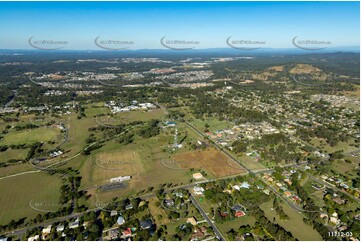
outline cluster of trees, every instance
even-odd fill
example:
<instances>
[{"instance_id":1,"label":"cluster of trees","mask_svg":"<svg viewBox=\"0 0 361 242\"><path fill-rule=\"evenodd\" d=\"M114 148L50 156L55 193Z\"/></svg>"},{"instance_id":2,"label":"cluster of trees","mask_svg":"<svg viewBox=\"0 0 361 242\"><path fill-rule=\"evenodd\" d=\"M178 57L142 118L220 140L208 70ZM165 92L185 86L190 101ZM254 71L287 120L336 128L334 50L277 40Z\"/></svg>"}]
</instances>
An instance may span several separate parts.
<instances>
[{"instance_id":1,"label":"cluster of trees","mask_svg":"<svg viewBox=\"0 0 361 242\"><path fill-rule=\"evenodd\" d=\"M260 111L245 108L237 107L230 105L228 99L218 98L211 95L200 95L202 96L197 96L197 100L193 103L190 104L194 116L199 119L203 119L205 117L216 117L220 120L228 120L233 121L235 120L237 124L241 123L252 122L260 122L268 120L268 116L264 113Z\"/></svg>"},{"instance_id":2,"label":"cluster of trees","mask_svg":"<svg viewBox=\"0 0 361 242\"><path fill-rule=\"evenodd\" d=\"M286 230L281 226L279 224L273 223L266 217L263 210L259 208L251 211L251 213L256 219L256 224L263 227L272 237L271 239L273 239L279 241L295 240L294 237L291 232L290 232Z\"/></svg>"},{"instance_id":3,"label":"cluster of trees","mask_svg":"<svg viewBox=\"0 0 361 242\"><path fill-rule=\"evenodd\" d=\"M82 153L85 155L90 155L93 150L99 149L104 145L101 143L96 143L84 149Z\"/></svg>"},{"instance_id":4,"label":"cluster of trees","mask_svg":"<svg viewBox=\"0 0 361 242\"><path fill-rule=\"evenodd\" d=\"M158 124L160 123L160 121L156 119L154 119L149 121L148 121L146 125L140 129L138 134L142 137L145 138L150 138L159 134L160 132L160 128Z\"/></svg>"},{"instance_id":5,"label":"cluster of trees","mask_svg":"<svg viewBox=\"0 0 361 242\"><path fill-rule=\"evenodd\" d=\"M13 128L17 131L28 129L33 129L38 128L38 126L34 124L25 124L24 126L20 126L18 125Z\"/></svg>"},{"instance_id":6,"label":"cluster of trees","mask_svg":"<svg viewBox=\"0 0 361 242\"><path fill-rule=\"evenodd\" d=\"M134 139L134 134L132 133L127 133L123 135L119 138L119 143L121 143L125 145L132 143Z\"/></svg>"},{"instance_id":7,"label":"cluster of trees","mask_svg":"<svg viewBox=\"0 0 361 242\"><path fill-rule=\"evenodd\" d=\"M76 211L79 212L79 211L83 211L86 209L85 205L79 205L78 203L80 198L88 199L89 197L86 191L80 190L80 186L82 177L80 176L68 176L67 179L67 185L66 183L61 186L60 191L60 197L59 202L64 205L70 203L70 207Z\"/></svg>"},{"instance_id":8,"label":"cluster of trees","mask_svg":"<svg viewBox=\"0 0 361 242\"><path fill-rule=\"evenodd\" d=\"M287 163L293 162L297 162L301 160L302 156L297 150L298 146L297 144L292 142L286 135L282 133L272 134L264 135L259 139L255 140L253 143L253 147L260 150L261 156L263 159L275 161L279 162L284 161Z\"/></svg>"},{"instance_id":9,"label":"cluster of trees","mask_svg":"<svg viewBox=\"0 0 361 242\"><path fill-rule=\"evenodd\" d=\"M81 119L82 117L86 117L85 110L85 108L80 106L81 107L77 107L77 111L78 115L77 114L77 119Z\"/></svg>"},{"instance_id":10,"label":"cluster of trees","mask_svg":"<svg viewBox=\"0 0 361 242\"><path fill-rule=\"evenodd\" d=\"M281 220L288 220L289 218L288 216L284 211L281 205L278 201L276 197L273 202L273 208L274 208L276 212L279 216Z\"/></svg>"},{"instance_id":11,"label":"cluster of trees","mask_svg":"<svg viewBox=\"0 0 361 242\"><path fill-rule=\"evenodd\" d=\"M30 151L29 149L27 156L25 160L28 161L30 160L38 154L42 153L43 151L44 150L40 147L42 147L42 143L38 142L35 143L33 143L30 147Z\"/></svg>"},{"instance_id":12,"label":"cluster of trees","mask_svg":"<svg viewBox=\"0 0 361 242\"><path fill-rule=\"evenodd\" d=\"M0 90L0 106L3 106L4 105L11 100L14 96L14 94L10 88L6 86L2 85L2 88Z\"/></svg>"},{"instance_id":13,"label":"cluster of trees","mask_svg":"<svg viewBox=\"0 0 361 242\"><path fill-rule=\"evenodd\" d=\"M243 153L247 151L248 146L248 142L241 140L237 140L232 143L233 151L238 154L239 153Z\"/></svg>"},{"instance_id":14,"label":"cluster of trees","mask_svg":"<svg viewBox=\"0 0 361 242\"><path fill-rule=\"evenodd\" d=\"M329 145L333 147L337 145L339 142L343 142L347 141L351 137L341 130L342 127L338 127L334 125L324 125L315 127L311 128L307 128L297 127L296 135L300 137L301 139L306 141L308 142L313 138L320 138L325 139L325 140Z\"/></svg>"}]
</instances>

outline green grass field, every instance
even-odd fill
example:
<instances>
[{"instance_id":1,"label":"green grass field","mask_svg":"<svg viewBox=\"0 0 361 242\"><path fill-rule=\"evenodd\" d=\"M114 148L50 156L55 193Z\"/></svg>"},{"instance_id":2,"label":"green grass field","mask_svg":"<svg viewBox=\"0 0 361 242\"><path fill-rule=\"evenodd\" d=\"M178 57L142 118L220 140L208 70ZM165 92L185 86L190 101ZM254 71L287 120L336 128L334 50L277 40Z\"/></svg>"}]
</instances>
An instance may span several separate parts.
<instances>
[{"instance_id":1,"label":"green grass field","mask_svg":"<svg viewBox=\"0 0 361 242\"><path fill-rule=\"evenodd\" d=\"M96 103L87 105L85 107L85 113L87 117L93 117L98 115L101 114L109 113L109 109L103 105L105 104L101 102L100 103Z\"/></svg>"},{"instance_id":2,"label":"green grass field","mask_svg":"<svg viewBox=\"0 0 361 242\"><path fill-rule=\"evenodd\" d=\"M236 230L237 232L241 225L247 225L254 226L256 220L253 216L247 215L246 216L239 218L235 218L234 220L225 222L223 223L217 223L217 226L220 230L225 237L227 233L228 232L232 229Z\"/></svg>"},{"instance_id":3,"label":"green grass field","mask_svg":"<svg viewBox=\"0 0 361 242\"><path fill-rule=\"evenodd\" d=\"M295 238L299 240L310 241L319 241L323 239L311 226L307 225L303 222L303 215L286 205L282 201L282 207L285 212L290 218L287 220L280 220L279 216L277 215L275 210L270 210L273 206L273 201L268 201L260 206L269 220L272 221L275 216L277 218L274 220L286 230L292 233Z\"/></svg>"},{"instance_id":4,"label":"green grass field","mask_svg":"<svg viewBox=\"0 0 361 242\"><path fill-rule=\"evenodd\" d=\"M65 116L64 120L66 120L69 131L68 136L69 134L69 139L67 143L62 146L64 149L70 151L68 154L69 157L77 153L82 151L85 148L86 144L86 140L89 136L90 132L89 132L88 128L97 126L94 117L89 117L83 118L79 120L75 114L71 115Z\"/></svg>"},{"instance_id":5,"label":"green grass field","mask_svg":"<svg viewBox=\"0 0 361 242\"><path fill-rule=\"evenodd\" d=\"M320 207L325 206L325 204L323 200L323 195L322 191L319 191L312 187L313 182L314 183L320 185L320 184L310 179L308 181L303 184L303 187L310 196L316 205Z\"/></svg>"},{"instance_id":6,"label":"green grass field","mask_svg":"<svg viewBox=\"0 0 361 242\"><path fill-rule=\"evenodd\" d=\"M134 121L147 121L153 119L162 119L164 115L164 113L162 109L152 109L148 111L138 111L122 112L118 113L113 116L115 120L119 120L121 124L122 123L130 123Z\"/></svg>"},{"instance_id":7,"label":"green grass field","mask_svg":"<svg viewBox=\"0 0 361 242\"><path fill-rule=\"evenodd\" d=\"M28 163L22 163L20 164L10 165L6 167L1 167L0 170L0 178L3 177L10 175L19 173L27 171L32 171L36 169Z\"/></svg>"},{"instance_id":8,"label":"green grass field","mask_svg":"<svg viewBox=\"0 0 361 242\"><path fill-rule=\"evenodd\" d=\"M90 156L75 158L71 163L74 168L79 169L83 178L82 187L90 187L103 184L108 183L110 178L121 176L130 175L133 177L129 182L129 188L99 193L97 196L104 200L109 200L116 196L129 195L136 194L138 191L152 187L158 188L158 184L169 183L178 184L188 182L189 178L187 178L182 170L176 170L168 168L161 164L161 160L167 158L167 154L162 151L162 147L167 146L168 137L164 135L160 135L149 139L136 138L131 144L125 145L120 144L115 141L109 141L101 148L93 152ZM122 170L122 164L117 164L117 169L111 170L107 170L97 165L102 162L102 158L107 161L112 160L115 162L122 161L132 164L124 164Z\"/></svg>"},{"instance_id":9,"label":"green grass field","mask_svg":"<svg viewBox=\"0 0 361 242\"><path fill-rule=\"evenodd\" d=\"M12 219L16 220L24 217L33 218L40 213L29 206L29 202L32 200L34 204L44 204L43 207L47 204L57 204L59 197L59 189L61 185L60 179L56 176L51 176L42 172L31 174L27 174L11 178L0 180L0 201L1 207L0 220L0 224L6 224Z\"/></svg>"},{"instance_id":10,"label":"green grass field","mask_svg":"<svg viewBox=\"0 0 361 242\"><path fill-rule=\"evenodd\" d=\"M209 118L205 120L201 120L197 119L191 122L198 130L204 131L205 129L205 124L209 124L209 128L208 129L213 132L217 130L219 130L232 127L234 125L231 125L225 121L219 121L218 119L214 118Z\"/></svg>"},{"instance_id":11,"label":"green grass field","mask_svg":"<svg viewBox=\"0 0 361 242\"><path fill-rule=\"evenodd\" d=\"M15 159L19 160L24 159L27 157L27 152L28 154L29 149L9 149L4 152L0 152L0 163L2 162L6 162L11 159Z\"/></svg>"},{"instance_id":12,"label":"green grass field","mask_svg":"<svg viewBox=\"0 0 361 242\"><path fill-rule=\"evenodd\" d=\"M321 145L321 149L328 153L331 153L337 151L342 150L345 152L346 152L358 149L354 146L350 144L352 144L354 143L353 141L349 143L345 142L339 142L336 146L332 147L326 143L325 145L325 141L322 139L316 138L312 138L310 144L316 147L320 147Z\"/></svg>"},{"instance_id":13,"label":"green grass field","mask_svg":"<svg viewBox=\"0 0 361 242\"><path fill-rule=\"evenodd\" d=\"M238 156L235 155L241 163L247 167L248 168L255 171L257 170L261 170L266 169L266 167L255 159L246 155Z\"/></svg>"},{"instance_id":14,"label":"green grass field","mask_svg":"<svg viewBox=\"0 0 361 242\"><path fill-rule=\"evenodd\" d=\"M31 144L35 142L39 142L56 141L58 137L60 131L54 128L36 128L36 129L17 131L13 131L13 130L5 135L3 139L0 141L0 145L25 144Z\"/></svg>"}]
</instances>

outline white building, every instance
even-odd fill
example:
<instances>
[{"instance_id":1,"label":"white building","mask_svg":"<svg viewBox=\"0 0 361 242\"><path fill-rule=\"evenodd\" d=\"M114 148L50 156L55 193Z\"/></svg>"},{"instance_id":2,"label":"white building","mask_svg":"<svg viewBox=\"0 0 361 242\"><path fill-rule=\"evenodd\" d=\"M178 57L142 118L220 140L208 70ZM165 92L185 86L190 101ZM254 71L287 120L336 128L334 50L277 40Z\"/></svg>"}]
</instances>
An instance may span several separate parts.
<instances>
[{"instance_id":1,"label":"white building","mask_svg":"<svg viewBox=\"0 0 361 242\"><path fill-rule=\"evenodd\" d=\"M112 178L111 177L110 182L121 182L126 181L131 179L131 176L120 176L118 177Z\"/></svg>"},{"instance_id":2,"label":"white building","mask_svg":"<svg viewBox=\"0 0 361 242\"><path fill-rule=\"evenodd\" d=\"M204 189L204 188L196 186L196 187L193 188L193 191L195 195L203 195Z\"/></svg>"}]
</instances>

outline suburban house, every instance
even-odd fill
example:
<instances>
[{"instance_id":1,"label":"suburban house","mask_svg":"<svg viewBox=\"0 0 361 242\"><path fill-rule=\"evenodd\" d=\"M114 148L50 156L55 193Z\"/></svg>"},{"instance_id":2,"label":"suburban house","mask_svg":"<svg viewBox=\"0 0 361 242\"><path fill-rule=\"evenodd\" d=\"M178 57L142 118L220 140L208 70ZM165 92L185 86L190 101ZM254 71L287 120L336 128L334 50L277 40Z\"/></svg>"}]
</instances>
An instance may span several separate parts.
<instances>
[{"instance_id":1,"label":"suburban house","mask_svg":"<svg viewBox=\"0 0 361 242\"><path fill-rule=\"evenodd\" d=\"M119 216L117 220L117 224L120 225L124 224L125 222L125 221L124 217L120 216Z\"/></svg>"},{"instance_id":2,"label":"suburban house","mask_svg":"<svg viewBox=\"0 0 361 242\"><path fill-rule=\"evenodd\" d=\"M193 225L194 226L198 225L197 224L197 220L193 217L189 217L188 219L187 217L187 223L189 223Z\"/></svg>"},{"instance_id":3,"label":"suburban house","mask_svg":"<svg viewBox=\"0 0 361 242\"><path fill-rule=\"evenodd\" d=\"M140 221L140 227L143 229L148 229L152 227L153 223L151 219L145 219L147 220Z\"/></svg>"},{"instance_id":4,"label":"suburban house","mask_svg":"<svg viewBox=\"0 0 361 242\"><path fill-rule=\"evenodd\" d=\"M204 176L200 173L194 173L193 176L194 179L199 180L197 179L202 179L203 177Z\"/></svg>"},{"instance_id":5,"label":"suburban house","mask_svg":"<svg viewBox=\"0 0 361 242\"><path fill-rule=\"evenodd\" d=\"M171 207L174 206L174 200L172 199L165 199L164 202L167 207Z\"/></svg>"}]
</instances>

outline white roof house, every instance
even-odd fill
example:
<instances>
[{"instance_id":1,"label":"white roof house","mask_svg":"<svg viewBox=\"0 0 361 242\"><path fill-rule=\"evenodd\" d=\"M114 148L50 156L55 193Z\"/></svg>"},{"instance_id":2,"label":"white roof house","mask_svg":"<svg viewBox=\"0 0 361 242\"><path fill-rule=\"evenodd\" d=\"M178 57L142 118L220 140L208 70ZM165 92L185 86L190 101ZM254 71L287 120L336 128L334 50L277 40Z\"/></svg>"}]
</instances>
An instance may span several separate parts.
<instances>
[{"instance_id":1,"label":"white roof house","mask_svg":"<svg viewBox=\"0 0 361 242\"><path fill-rule=\"evenodd\" d=\"M65 226L63 225L59 225L56 227L56 231L59 232L63 231Z\"/></svg>"},{"instance_id":2,"label":"white roof house","mask_svg":"<svg viewBox=\"0 0 361 242\"><path fill-rule=\"evenodd\" d=\"M202 179L203 177L204 176L200 173L194 173L193 176L194 179Z\"/></svg>"},{"instance_id":3,"label":"white roof house","mask_svg":"<svg viewBox=\"0 0 361 242\"><path fill-rule=\"evenodd\" d=\"M34 235L36 236L29 237L28 240L29 241L34 241L38 240L40 236L38 235Z\"/></svg>"},{"instance_id":4,"label":"white roof house","mask_svg":"<svg viewBox=\"0 0 361 242\"><path fill-rule=\"evenodd\" d=\"M119 216L117 220L117 224L120 225L124 224L125 222L125 221L124 217L120 216Z\"/></svg>"},{"instance_id":5,"label":"white roof house","mask_svg":"<svg viewBox=\"0 0 361 242\"><path fill-rule=\"evenodd\" d=\"M42 233L43 234L50 234L52 226L53 225L50 225L45 228L43 228Z\"/></svg>"},{"instance_id":6,"label":"white roof house","mask_svg":"<svg viewBox=\"0 0 361 242\"><path fill-rule=\"evenodd\" d=\"M203 195L204 189L205 188L199 187L194 187L193 190L195 195Z\"/></svg>"}]
</instances>

